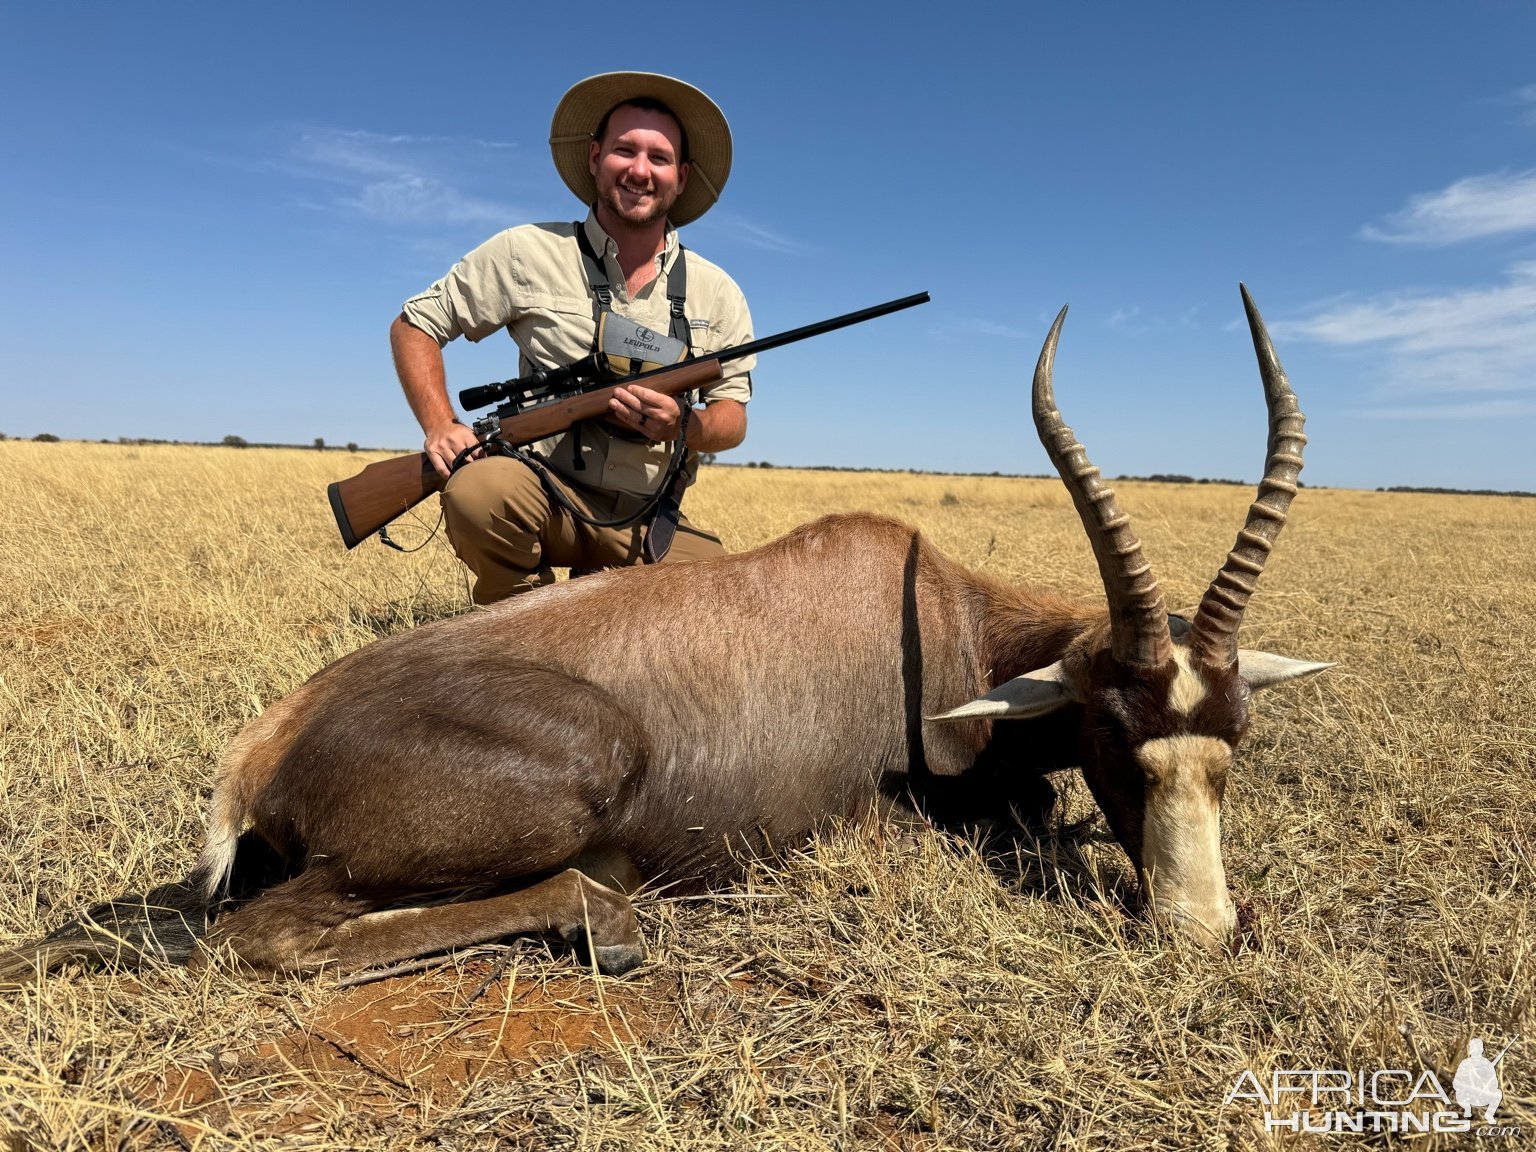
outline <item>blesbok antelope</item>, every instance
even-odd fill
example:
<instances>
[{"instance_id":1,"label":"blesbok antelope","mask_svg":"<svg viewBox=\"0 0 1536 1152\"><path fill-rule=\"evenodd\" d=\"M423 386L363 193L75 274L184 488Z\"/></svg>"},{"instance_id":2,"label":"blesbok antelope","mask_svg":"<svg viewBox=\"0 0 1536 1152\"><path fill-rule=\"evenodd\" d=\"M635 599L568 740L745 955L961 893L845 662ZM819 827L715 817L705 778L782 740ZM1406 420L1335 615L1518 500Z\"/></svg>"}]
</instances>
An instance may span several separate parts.
<instances>
[{"instance_id":1,"label":"blesbok antelope","mask_svg":"<svg viewBox=\"0 0 1536 1152\"><path fill-rule=\"evenodd\" d=\"M1246 288L1242 291L1270 415L1265 475L1237 542L1188 626L1171 626L1157 582L1117 501L1056 409L1051 370L1066 308L1051 327L1033 379L1033 420L1090 536L1109 605L1086 605L968 571L936 551L915 528L869 514L824 517L754 551L703 562L601 573L377 642L338 660L267 710L232 743L220 765L206 844L194 877L203 909L262 852L279 859L281 877L216 917L206 942L261 970L367 967L522 933L555 933L590 946L599 969L620 974L643 960L644 944L627 894L646 881L674 883L718 876L744 855L800 840L833 818L857 818L933 778L1041 772L1076 763L1140 878L1145 903L1199 940L1223 939L1235 924L1219 848L1219 807L1234 751L1249 724L1249 692L1329 667L1237 648L1237 628L1298 485L1304 420ZM93 948L64 932L11 963L50 965Z\"/></svg>"}]
</instances>

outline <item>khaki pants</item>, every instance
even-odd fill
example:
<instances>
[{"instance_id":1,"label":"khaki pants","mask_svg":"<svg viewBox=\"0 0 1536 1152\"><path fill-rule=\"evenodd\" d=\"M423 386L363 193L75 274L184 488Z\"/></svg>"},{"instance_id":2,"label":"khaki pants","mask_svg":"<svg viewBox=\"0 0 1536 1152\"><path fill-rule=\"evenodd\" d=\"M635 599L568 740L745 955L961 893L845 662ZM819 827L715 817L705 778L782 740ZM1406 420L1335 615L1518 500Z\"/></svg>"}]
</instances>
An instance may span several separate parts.
<instances>
[{"instance_id":1,"label":"khaki pants","mask_svg":"<svg viewBox=\"0 0 1536 1152\"><path fill-rule=\"evenodd\" d=\"M535 473L520 461L505 457L489 457L471 462L450 476L442 496L446 529L457 554L477 577L472 596L476 603L486 604L554 582L553 565L584 570L640 564L646 525L637 523L620 528L595 528L577 521L548 497ZM577 509L596 519L607 520L635 512L646 498L624 493L589 491L552 476ZM663 563L674 563L725 554L718 537L692 526L683 515Z\"/></svg>"}]
</instances>

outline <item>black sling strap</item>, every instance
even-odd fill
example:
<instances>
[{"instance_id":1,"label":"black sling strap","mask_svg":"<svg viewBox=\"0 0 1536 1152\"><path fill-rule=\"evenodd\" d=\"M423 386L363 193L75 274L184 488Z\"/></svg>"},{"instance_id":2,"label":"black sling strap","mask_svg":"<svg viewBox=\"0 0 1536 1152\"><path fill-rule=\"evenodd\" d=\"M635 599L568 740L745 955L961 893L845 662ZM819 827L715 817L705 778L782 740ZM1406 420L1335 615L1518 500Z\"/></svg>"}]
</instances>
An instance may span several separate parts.
<instances>
[{"instance_id":1,"label":"black sling strap","mask_svg":"<svg viewBox=\"0 0 1536 1152\"><path fill-rule=\"evenodd\" d=\"M646 563L658 563L669 549L681 516L680 504L687 485L687 452L686 436L692 405L690 395L676 397L680 412L679 431L670 462L657 488L634 515L610 521L597 521L578 510L555 486L542 466L534 469L552 499L578 520L596 528L622 527L650 516L642 551ZM602 313L612 311L613 291L604 263L593 247L583 220L572 223L586 275L593 296L594 352L598 351L598 334ZM679 241L679 250L668 275L667 290L670 318L669 335L687 346L692 356L691 326L686 315L686 250ZM581 423L572 426L574 470L586 469L581 453Z\"/></svg>"},{"instance_id":2,"label":"black sling strap","mask_svg":"<svg viewBox=\"0 0 1536 1152\"><path fill-rule=\"evenodd\" d=\"M651 521L642 544L642 556L647 563L657 563L663 558L670 546L678 524L680 500L686 487L686 470L683 466L687 453L686 439L691 410L683 397L675 397L679 405L679 432L668 469L657 489L650 494L635 513L605 520L590 516L575 505L554 479L548 466L524 447L514 447L496 438L465 448L455 460L451 470L455 470L480 448L519 460L535 474L551 501L575 519L592 527L603 528L625 527L650 515ZM400 547L385 539L392 547Z\"/></svg>"},{"instance_id":3,"label":"black sling strap","mask_svg":"<svg viewBox=\"0 0 1536 1152\"><path fill-rule=\"evenodd\" d=\"M612 288L603 261L593 248L584 223L578 220L573 226L575 230L587 280L594 297L594 325L598 321L602 312L612 310ZM679 242L678 254L669 273L667 293L670 316L669 335L688 346L692 353L691 328L686 316L686 248Z\"/></svg>"}]
</instances>

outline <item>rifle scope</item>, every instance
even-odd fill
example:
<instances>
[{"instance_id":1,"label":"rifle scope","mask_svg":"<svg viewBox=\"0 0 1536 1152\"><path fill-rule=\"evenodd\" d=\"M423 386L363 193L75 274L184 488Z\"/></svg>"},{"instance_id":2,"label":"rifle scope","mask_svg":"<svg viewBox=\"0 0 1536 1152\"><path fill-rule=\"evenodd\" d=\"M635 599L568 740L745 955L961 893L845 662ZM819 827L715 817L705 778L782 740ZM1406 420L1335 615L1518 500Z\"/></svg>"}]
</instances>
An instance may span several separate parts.
<instances>
[{"instance_id":1,"label":"rifle scope","mask_svg":"<svg viewBox=\"0 0 1536 1152\"><path fill-rule=\"evenodd\" d=\"M547 370L539 369L524 377L467 388L459 392L460 404L467 409L477 408L532 392L547 393L599 377L602 373L598 355L594 353L566 366Z\"/></svg>"}]
</instances>

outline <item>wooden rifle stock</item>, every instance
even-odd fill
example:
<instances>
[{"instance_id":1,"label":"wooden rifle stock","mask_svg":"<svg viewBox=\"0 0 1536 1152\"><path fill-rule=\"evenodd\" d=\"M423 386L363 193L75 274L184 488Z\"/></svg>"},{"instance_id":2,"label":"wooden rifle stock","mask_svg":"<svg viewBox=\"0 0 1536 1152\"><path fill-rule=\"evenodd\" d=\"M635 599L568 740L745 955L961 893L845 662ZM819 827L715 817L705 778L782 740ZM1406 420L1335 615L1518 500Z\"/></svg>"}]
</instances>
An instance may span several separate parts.
<instances>
[{"instance_id":1,"label":"wooden rifle stock","mask_svg":"<svg viewBox=\"0 0 1536 1152\"><path fill-rule=\"evenodd\" d=\"M371 463L358 474L327 486L329 501L345 546L350 550L434 492L441 491L446 482L436 470L427 454L422 452Z\"/></svg>"},{"instance_id":2,"label":"wooden rifle stock","mask_svg":"<svg viewBox=\"0 0 1536 1152\"><path fill-rule=\"evenodd\" d=\"M328 497L343 541L349 550L447 484L424 452L368 464L359 474L328 485ZM719 382L724 371L718 357L685 362L547 402L500 420L497 438L514 447L530 444L564 430L578 422L607 415L614 392L620 387L636 383L672 397Z\"/></svg>"}]
</instances>

